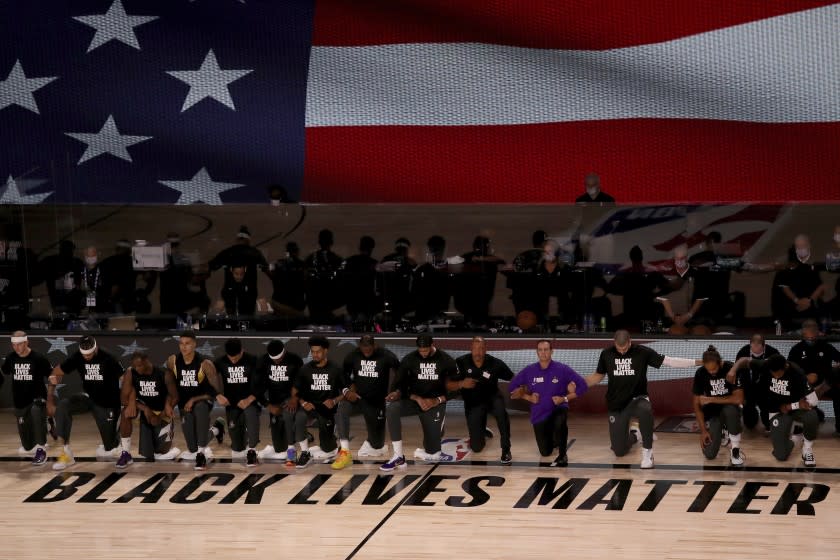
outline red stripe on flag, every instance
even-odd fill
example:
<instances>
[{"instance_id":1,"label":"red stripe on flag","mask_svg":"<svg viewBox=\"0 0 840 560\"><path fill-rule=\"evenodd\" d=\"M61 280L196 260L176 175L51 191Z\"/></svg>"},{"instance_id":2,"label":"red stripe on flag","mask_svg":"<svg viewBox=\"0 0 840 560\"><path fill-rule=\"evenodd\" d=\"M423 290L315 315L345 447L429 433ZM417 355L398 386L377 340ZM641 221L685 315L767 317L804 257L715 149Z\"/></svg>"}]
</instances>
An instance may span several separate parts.
<instances>
[{"instance_id":1,"label":"red stripe on flag","mask_svg":"<svg viewBox=\"0 0 840 560\"><path fill-rule=\"evenodd\" d=\"M307 129L304 199L311 202L381 202L470 203L475 202L570 203L583 191L583 175L593 170L601 174L603 188L621 203L789 201L840 200L840 166L836 165L840 148L840 123L771 124L686 120L630 119L615 121L596 121L507 126L439 127L319 127Z\"/></svg>"},{"instance_id":2,"label":"red stripe on flag","mask_svg":"<svg viewBox=\"0 0 840 560\"><path fill-rule=\"evenodd\" d=\"M538 48L600 50L660 42L802 10L837 3L823 0L697 0L685 1L663 0L587 0L578 2L546 0L317 0L312 44L327 46L347 46L423 42L480 42Z\"/></svg>"}]
</instances>

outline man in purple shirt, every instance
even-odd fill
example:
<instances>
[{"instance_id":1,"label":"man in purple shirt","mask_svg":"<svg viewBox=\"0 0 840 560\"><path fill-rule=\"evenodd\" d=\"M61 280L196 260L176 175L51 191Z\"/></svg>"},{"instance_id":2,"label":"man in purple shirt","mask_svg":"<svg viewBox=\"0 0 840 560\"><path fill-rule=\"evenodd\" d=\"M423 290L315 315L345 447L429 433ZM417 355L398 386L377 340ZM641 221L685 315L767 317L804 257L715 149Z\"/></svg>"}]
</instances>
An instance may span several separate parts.
<instances>
[{"instance_id":1,"label":"man in purple shirt","mask_svg":"<svg viewBox=\"0 0 840 560\"><path fill-rule=\"evenodd\" d=\"M537 345L538 362L527 366L514 377L508 387L511 392L511 398L521 398L532 403L530 417L541 456L549 456L555 448L559 448L559 453L551 466L564 467L568 465L567 451L568 430L567 419L569 402L578 396L574 391L569 392L570 384L575 383L572 387L584 394L588 388L583 378L569 366L552 360L552 350L550 340L540 340Z\"/></svg>"}]
</instances>

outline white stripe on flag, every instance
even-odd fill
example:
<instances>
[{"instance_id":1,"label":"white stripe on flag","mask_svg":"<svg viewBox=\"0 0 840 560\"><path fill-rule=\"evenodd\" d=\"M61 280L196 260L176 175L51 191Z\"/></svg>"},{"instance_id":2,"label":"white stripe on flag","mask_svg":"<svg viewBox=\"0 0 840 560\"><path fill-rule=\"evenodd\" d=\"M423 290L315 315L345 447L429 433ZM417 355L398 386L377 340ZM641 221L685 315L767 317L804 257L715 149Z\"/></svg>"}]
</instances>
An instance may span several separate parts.
<instances>
[{"instance_id":1,"label":"white stripe on flag","mask_svg":"<svg viewBox=\"0 0 840 560\"><path fill-rule=\"evenodd\" d=\"M832 5L722 29L662 43L602 51L534 49L475 43L420 43L354 47L312 47L307 95L306 126L425 125L494 125L636 118L682 118L775 123L840 121L840 5Z\"/></svg>"}]
</instances>

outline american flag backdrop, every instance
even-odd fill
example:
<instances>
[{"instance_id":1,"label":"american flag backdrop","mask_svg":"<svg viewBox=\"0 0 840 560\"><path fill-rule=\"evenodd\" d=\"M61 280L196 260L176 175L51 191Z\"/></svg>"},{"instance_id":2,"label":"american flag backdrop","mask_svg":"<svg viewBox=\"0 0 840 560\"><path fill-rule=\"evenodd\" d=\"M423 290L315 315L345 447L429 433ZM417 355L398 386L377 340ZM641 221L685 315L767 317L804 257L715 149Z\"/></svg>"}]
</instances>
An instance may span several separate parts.
<instances>
[{"instance_id":1,"label":"american flag backdrop","mask_svg":"<svg viewBox=\"0 0 840 560\"><path fill-rule=\"evenodd\" d=\"M266 185L281 184L293 199L315 202L568 202L581 192L584 173L599 171L604 189L623 202L837 200L840 183L840 3L808 0L637 0L314 0L0 0L0 203L209 204L266 202Z\"/></svg>"}]
</instances>

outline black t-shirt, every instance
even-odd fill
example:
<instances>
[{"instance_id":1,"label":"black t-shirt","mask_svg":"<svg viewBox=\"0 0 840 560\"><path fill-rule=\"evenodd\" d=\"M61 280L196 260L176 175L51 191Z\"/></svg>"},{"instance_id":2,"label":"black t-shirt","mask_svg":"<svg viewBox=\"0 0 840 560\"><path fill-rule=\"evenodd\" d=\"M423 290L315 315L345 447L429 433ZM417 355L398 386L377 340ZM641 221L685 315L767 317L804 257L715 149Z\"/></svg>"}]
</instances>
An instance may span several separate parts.
<instances>
[{"instance_id":1,"label":"black t-shirt","mask_svg":"<svg viewBox=\"0 0 840 560\"><path fill-rule=\"evenodd\" d=\"M446 352L436 348L433 354L423 359L416 350L405 356L401 362L396 377L394 386L402 391L402 398L409 398L411 394L424 398L434 398L447 395L446 381L454 377L458 370L454 360Z\"/></svg>"},{"instance_id":2,"label":"black t-shirt","mask_svg":"<svg viewBox=\"0 0 840 560\"><path fill-rule=\"evenodd\" d=\"M179 352L175 359L175 369L174 373L178 387L179 406L182 410L189 400L200 395L206 395L211 398L215 397L216 391L209 381L206 374L203 369L202 364L205 358L196 352L191 363L185 363L183 356Z\"/></svg>"},{"instance_id":3,"label":"black t-shirt","mask_svg":"<svg viewBox=\"0 0 840 560\"><path fill-rule=\"evenodd\" d=\"M65 374L74 371L78 371L82 378L83 390L96 405L107 408L117 408L121 407L120 394L120 379L124 370L118 361L113 356L99 348L90 360L86 360L79 351L73 352L59 367Z\"/></svg>"},{"instance_id":4,"label":"black t-shirt","mask_svg":"<svg viewBox=\"0 0 840 560\"><path fill-rule=\"evenodd\" d=\"M252 395L258 396L257 360L255 356L245 352L238 361L234 364L226 354L214 361L217 372L221 377L224 396L228 399L231 407L236 407L238 402Z\"/></svg>"},{"instance_id":5,"label":"black t-shirt","mask_svg":"<svg viewBox=\"0 0 840 560\"><path fill-rule=\"evenodd\" d=\"M140 374L133 368L131 368L132 385L134 389L137 401L141 402L147 406L153 411L158 412L163 411L168 397L168 390L166 384L166 371L157 367L153 367L151 373L147 375Z\"/></svg>"},{"instance_id":6,"label":"black t-shirt","mask_svg":"<svg viewBox=\"0 0 840 560\"><path fill-rule=\"evenodd\" d=\"M807 374L816 373L818 377L817 385L830 376L834 362L840 362L840 352L832 344L825 340L817 339L813 344L809 344L803 340L792 347L788 356L788 360L798 366Z\"/></svg>"},{"instance_id":7,"label":"black t-shirt","mask_svg":"<svg viewBox=\"0 0 840 560\"><path fill-rule=\"evenodd\" d=\"M761 355L753 356L751 353L751 346L748 344L742 347L736 355L736 360L744 357L748 357L752 358L749 368L742 368L736 373L742 377L742 385L745 386L749 383L758 384L762 375L768 374L763 366L763 361L773 355L779 354L778 350L768 344L765 344L764 351Z\"/></svg>"},{"instance_id":8,"label":"black t-shirt","mask_svg":"<svg viewBox=\"0 0 840 560\"><path fill-rule=\"evenodd\" d=\"M21 409L29 405L36 399L47 399L46 384L53 368L50 363L42 354L31 350L26 357L22 358L13 352L7 356L2 366L2 373L11 376L13 401L15 408Z\"/></svg>"},{"instance_id":9,"label":"black t-shirt","mask_svg":"<svg viewBox=\"0 0 840 560\"><path fill-rule=\"evenodd\" d=\"M698 368L694 376L693 389L693 394L698 396L725 397L732 395L734 391L742 389L741 378L736 376L736 380L734 384L728 382L726 377L733 366L732 362L724 361L717 373L713 375L704 367ZM717 404L707 404L702 407L704 416L707 418L718 416L723 405Z\"/></svg>"},{"instance_id":10,"label":"black t-shirt","mask_svg":"<svg viewBox=\"0 0 840 560\"><path fill-rule=\"evenodd\" d=\"M303 364L302 359L296 354L286 351L278 362L273 361L267 354L262 357L258 366L258 376L261 384L259 398L266 396L266 403L280 405L290 397L293 385L299 370Z\"/></svg>"},{"instance_id":11,"label":"black t-shirt","mask_svg":"<svg viewBox=\"0 0 840 560\"><path fill-rule=\"evenodd\" d=\"M608 411L619 411L625 408L634 398L647 394L647 370L649 366L660 368L664 360L664 356L647 347L632 344L626 353L622 354L613 346L603 350L600 355L596 372L600 374L606 374L608 381L608 386L606 396Z\"/></svg>"},{"instance_id":12,"label":"black t-shirt","mask_svg":"<svg viewBox=\"0 0 840 560\"><path fill-rule=\"evenodd\" d=\"M816 265L809 263L803 263L799 262L793 267L780 272L776 278L776 285L780 287L787 286L795 294L797 298L808 298L822 283L821 277Z\"/></svg>"},{"instance_id":13,"label":"black t-shirt","mask_svg":"<svg viewBox=\"0 0 840 560\"><path fill-rule=\"evenodd\" d=\"M452 379L459 381L469 378L475 379L477 382L475 387L471 389L461 389L461 394L466 406L473 406L483 404L491 404L499 392L498 385L499 380L510 381L514 375L505 362L491 355L485 355L484 361L481 367L476 366L471 354L466 354L456 359L457 372Z\"/></svg>"},{"instance_id":14,"label":"black t-shirt","mask_svg":"<svg viewBox=\"0 0 840 560\"><path fill-rule=\"evenodd\" d=\"M588 193L584 193L576 198L575 202L579 204L585 204L608 203L615 203L614 197L603 192L604 191L599 191L598 195L593 199Z\"/></svg>"},{"instance_id":15,"label":"black t-shirt","mask_svg":"<svg viewBox=\"0 0 840 560\"><path fill-rule=\"evenodd\" d=\"M761 388L764 392L765 404L769 413L779 413L781 405L798 402L812 391L802 370L794 364L788 362L788 366L780 378L774 378L769 372L761 377ZM766 367L766 361L753 360L756 367Z\"/></svg>"},{"instance_id":16,"label":"black t-shirt","mask_svg":"<svg viewBox=\"0 0 840 560\"><path fill-rule=\"evenodd\" d=\"M300 398L315 404L320 404L327 400L341 395L345 385L344 374L340 367L329 360L322 368L318 366L311 360L310 362L301 367L295 379L294 384Z\"/></svg>"},{"instance_id":17,"label":"black t-shirt","mask_svg":"<svg viewBox=\"0 0 840 560\"><path fill-rule=\"evenodd\" d=\"M399 362L394 354L384 348L377 348L372 355L367 359L358 348L347 354L343 364L347 385L354 384L357 392L362 398L373 403L381 404L387 394L390 380L390 373L392 369L396 371L399 367Z\"/></svg>"}]
</instances>

